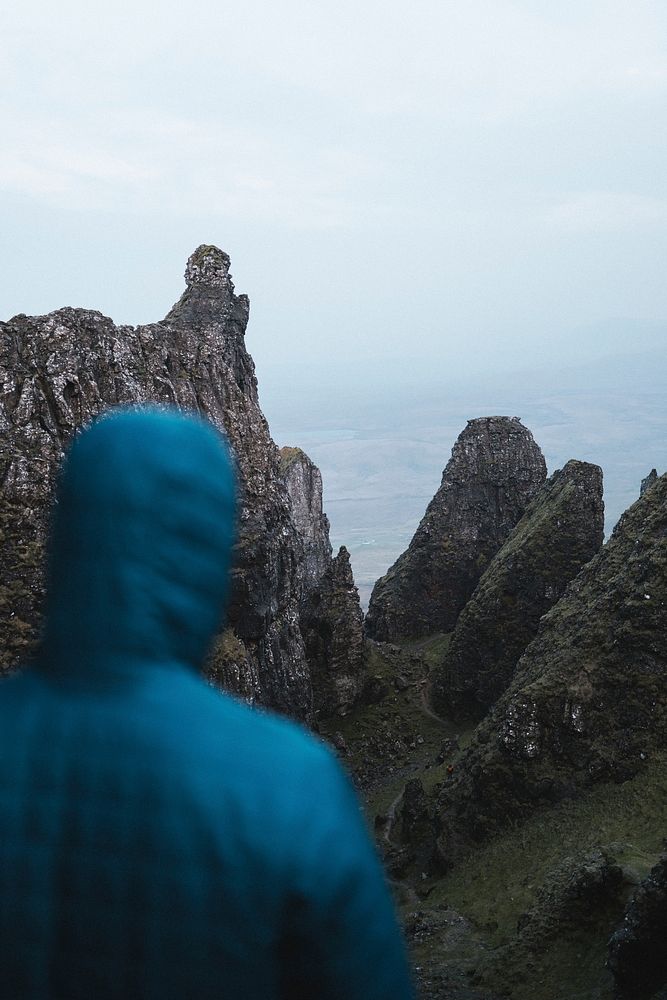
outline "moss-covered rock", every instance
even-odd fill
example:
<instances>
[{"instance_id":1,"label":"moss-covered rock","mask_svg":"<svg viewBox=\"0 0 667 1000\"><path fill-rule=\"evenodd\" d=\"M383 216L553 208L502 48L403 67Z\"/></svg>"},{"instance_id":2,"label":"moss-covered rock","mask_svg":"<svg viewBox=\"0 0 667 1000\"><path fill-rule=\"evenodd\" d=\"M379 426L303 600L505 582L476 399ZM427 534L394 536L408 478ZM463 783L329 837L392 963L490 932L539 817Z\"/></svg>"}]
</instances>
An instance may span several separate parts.
<instances>
[{"instance_id":1,"label":"moss-covered rock","mask_svg":"<svg viewBox=\"0 0 667 1000\"><path fill-rule=\"evenodd\" d=\"M363 615L360 607L358 591L355 585L347 549L342 545L318 582L306 595L302 605L301 626L305 641L306 653L311 670L315 708L321 719L335 714L346 715L362 695L366 678L366 661L363 633Z\"/></svg>"},{"instance_id":2,"label":"moss-covered rock","mask_svg":"<svg viewBox=\"0 0 667 1000\"><path fill-rule=\"evenodd\" d=\"M433 698L436 709L444 714L481 718L510 683L519 657L536 634L541 617L559 600L568 584L599 549L603 541L604 513L602 494L602 471L598 466L571 460L549 479L491 562L458 620L444 661L434 675Z\"/></svg>"},{"instance_id":3,"label":"moss-covered rock","mask_svg":"<svg viewBox=\"0 0 667 1000\"><path fill-rule=\"evenodd\" d=\"M471 841L482 840L543 804L577 794L583 788L598 782L622 782L638 773L657 749L667 746L667 480L665 474L623 515L607 544L572 582L561 599L544 618L537 636L522 656L511 684L479 727L452 781L441 794L438 806L441 826L439 846L442 859L450 864Z\"/></svg>"}]
</instances>

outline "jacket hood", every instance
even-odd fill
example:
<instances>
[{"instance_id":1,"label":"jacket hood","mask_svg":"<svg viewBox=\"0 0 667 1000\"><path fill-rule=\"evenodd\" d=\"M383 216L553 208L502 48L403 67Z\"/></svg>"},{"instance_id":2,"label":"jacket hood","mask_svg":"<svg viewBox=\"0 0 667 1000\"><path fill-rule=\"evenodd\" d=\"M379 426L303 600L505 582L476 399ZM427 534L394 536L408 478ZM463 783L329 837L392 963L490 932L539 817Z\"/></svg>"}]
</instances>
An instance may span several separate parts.
<instances>
[{"instance_id":1,"label":"jacket hood","mask_svg":"<svg viewBox=\"0 0 667 1000\"><path fill-rule=\"evenodd\" d=\"M58 488L51 537L44 633L39 661L44 668L64 675L106 671L125 673L140 664L181 664L199 669L210 642L222 622L228 586L230 554L234 540L235 479L227 446L216 430L199 418L157 408L116 410L104 416L77 437L64 464Z\"/></svg>"}]
</instances>

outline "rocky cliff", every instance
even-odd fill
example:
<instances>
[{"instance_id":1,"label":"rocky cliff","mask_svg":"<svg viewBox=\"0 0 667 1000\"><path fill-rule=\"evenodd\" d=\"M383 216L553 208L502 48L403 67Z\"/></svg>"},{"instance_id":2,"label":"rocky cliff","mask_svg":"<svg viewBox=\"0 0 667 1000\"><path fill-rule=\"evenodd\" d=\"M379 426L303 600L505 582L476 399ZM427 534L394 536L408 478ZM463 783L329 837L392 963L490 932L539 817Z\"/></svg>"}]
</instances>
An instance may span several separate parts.
<instances>
[{"instance_id":1,"label":"rocky cliff","mask_svg":"<svg viewBox=\"0 0 667 1000\"><path fill-rule=\"evenodd\" d=\"M520 659L512 683L477 730L453 777L440 791L438 807L441 825L438 850L445 863L452 862L463 845L486 837L542 804L574 795L581 789L599 782L621 782L638 774L657 749L667 747L667 652L664 640L667 629L667 475L663 475L625 512L604 548L585 566L541 623L538 634Z\"/></svg>"},{"instance_id":2,"label":"rocky cliff","mask_svg":"<svg viewBox=\"0 0 667 1000\"><path fill-rule=\"evenodd\" d=\"M316 586L330 565L332 558L332 549L329 537L329 521L323 510L323 494L322 477L320 471L307 455L298 447L282 447L280 451L280 473L287 490L291 505L293 519L303 546L303 557L302 576L304 589L306 593Z\"/></svg>"},{"instance_id":3,"label":"rocky cliff","mask_svg":"<svg viewBox=\"0 0 667 1000\"><path fill-rule=\"evenodd\" d=\"M654 467L647 476L641 481L640 490L640 496L644 494L647 490L651 488L658 479L657 471Z\"/></svg>"},{"instance_id":4,"label":"rocky cliff","mask_svg":"<svg viewBox=\"0 0 667 1000\"><path fill-rule=\"evenodd\" d=\"M333 559L329 535L329 521L323 512L322 479L319 469L300 448L285 447L280 450L281 474L291 502L292 514L303 547L300 607L300 625L312 674L315 714L324 717L334 714L346 714L361 694L365 677L365 655L363 641L363 616L347 550L343 545Z\"/></svg>"},{"instance_id":5,"label":"rocky cliff","mask_svg":"<svg viewBox=\"0 0 667 1000\"><path fill-rule=\"evenodd\" d=\"M541 617L559 600L569 582L596 553L602 544L604 525L604 508L602 496L602 471L598 466L571 460L549 479L491 562L457 621L444 662L434 675L433 698L436 709L443 714L481 718L509 684L520 656L536 634Z\"/></svg>"},{"instance_id":6,"label":"rocky cliff","mask_svg":"<svg viewBox=\"0 0 667 1000\"><path fill-rule=\"evenodd\" d=\"M38 630L44 540L54 479L66 446L78 429L103 410L119 404L155 401L202 413L227 435L235 454L240 480L239 536L227 628L217 642L208 667L210 679L237 693L302 719L312 718L311 678L300 626L300 601L306 576L313 571L315 556L304 557L297 510L293 513L279 470L279 455L259 406L253 362L246 349L244 337L249 314L248 297L235 294L228 255L213 246L202 246L187 260L185 292L163 321L139 327L118 326L97 311L66 308L38 318L20 315L0 325L0 474L3 488L0 503L0 668L10 671L33 646ZM326 524L323 520L321 546L327 549Z\"/></svg>"},{"instance_id":7,"label":"rocky cliff","mask_svg":"<svg viewBox=\"0 0 667 1000\"><path fill-rule=\"evenodd\" d=\"M441 485L431 502L408 548L374 587L366 621L367 632L373 638L384 641L436 632L451 630L485 569L546 479L545 461L531 434L516 417L486 417L470 420L455 443L450 460L443 473Z\"/></svg>"},{"instance_id":8,"label":"rocky cliff","mask_svg":"<svg viewBox=\"0 0 667 1000\"><path fill-rule=\"evenodd\" d=\"M358 590L355 585L347 549L343 545L307 598L301 620L308 661L312 672L314 702L317 713L323 717L335 714L344 715L354 706L362 692L366 678L363 630L363 616L360 606Z\"/></svg>"}]
</instances>

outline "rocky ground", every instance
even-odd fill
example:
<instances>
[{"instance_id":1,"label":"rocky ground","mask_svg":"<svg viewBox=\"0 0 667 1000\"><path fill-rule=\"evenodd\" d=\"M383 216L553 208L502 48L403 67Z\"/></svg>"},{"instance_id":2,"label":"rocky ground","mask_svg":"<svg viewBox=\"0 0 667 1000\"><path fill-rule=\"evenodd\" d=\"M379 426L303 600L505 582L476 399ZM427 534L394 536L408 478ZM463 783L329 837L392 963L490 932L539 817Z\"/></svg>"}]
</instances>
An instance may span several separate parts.
<instances>
[{"instance_id":1,"label":"rocky ground","mask_svg":"<svg viewBox=\"0 0 667 1000\"><path fill-rule=\"evenodd\" d=\"M447 873L438 868L429 846L437 832L437 816L432 804L441 790L456 779L473 731L437 718L429 708L429 676L447 648L448 636L439 635L404 645L368 643L369 679L364 695L365 703L344 717L320 726L354 777L364 799L370 823L387 865L423 1000L612 1000L614 985L607 963L609 938L622 923L627 902L661 855L667 819L667 755L656 755L646 769L626 783L603 783L576 798L539 809L524 823L509 828L491 842L474 848Z\"/></svg>"}]
</instances>

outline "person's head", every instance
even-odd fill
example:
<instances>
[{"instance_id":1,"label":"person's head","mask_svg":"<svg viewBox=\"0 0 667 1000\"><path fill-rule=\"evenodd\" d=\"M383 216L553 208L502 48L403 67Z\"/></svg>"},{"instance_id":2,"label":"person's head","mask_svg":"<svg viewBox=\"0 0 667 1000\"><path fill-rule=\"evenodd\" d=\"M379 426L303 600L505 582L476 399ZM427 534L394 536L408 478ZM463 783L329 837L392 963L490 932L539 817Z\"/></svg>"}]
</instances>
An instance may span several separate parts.
<instances>
[{"instance_id":1,"label":"person's head","mask_svg":"<svg viewBox=\"0 0 667 1000\"><path fill-rule=\"evenodd\" d=\"M198 668L221 621L227 592L230 556L234 539L235 479L227 445L217 431L202 419L159 407L134 407L110 411L77 436L66 459L59 482L50 541L45 624L41 658L45 666L70 672L106 664L116 667L134 662L181 663Z\"/></svg>"}]
</instances>

